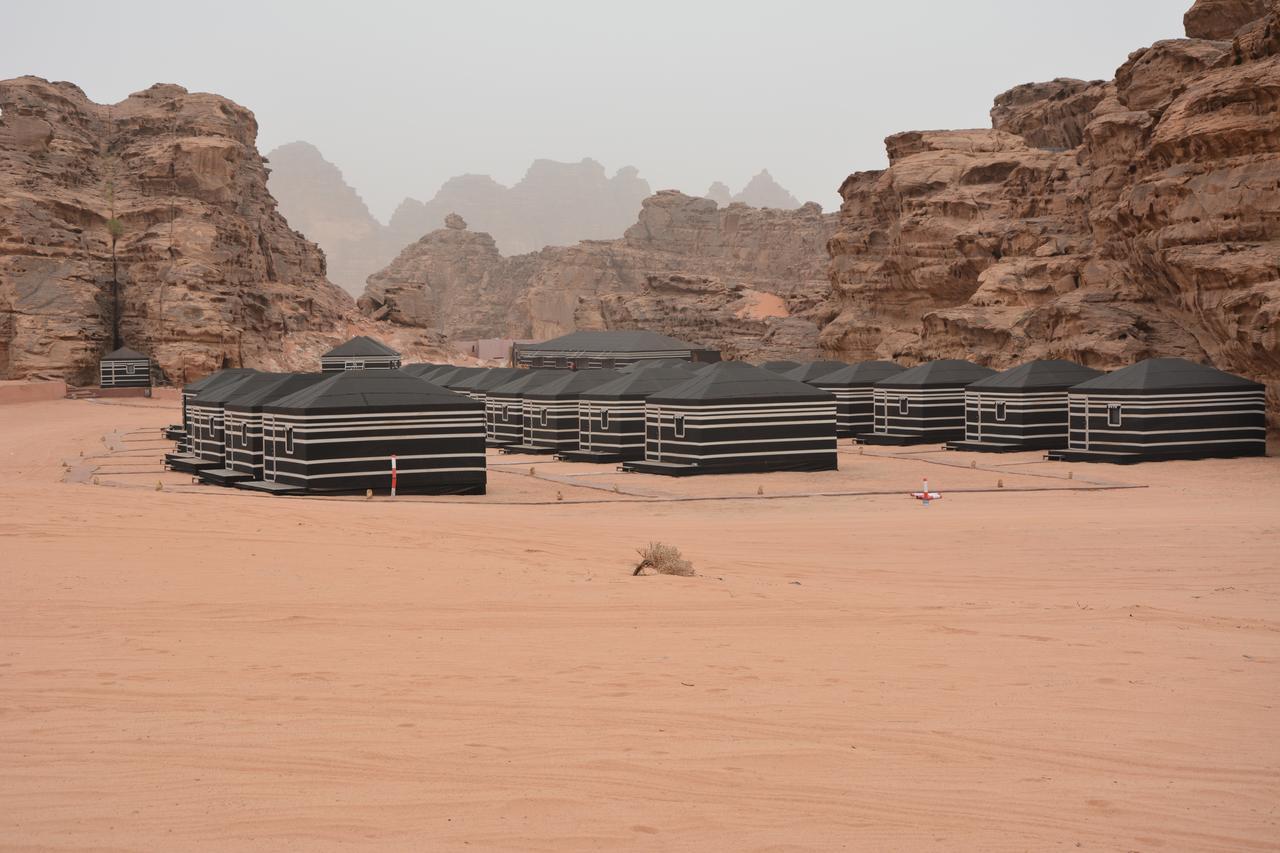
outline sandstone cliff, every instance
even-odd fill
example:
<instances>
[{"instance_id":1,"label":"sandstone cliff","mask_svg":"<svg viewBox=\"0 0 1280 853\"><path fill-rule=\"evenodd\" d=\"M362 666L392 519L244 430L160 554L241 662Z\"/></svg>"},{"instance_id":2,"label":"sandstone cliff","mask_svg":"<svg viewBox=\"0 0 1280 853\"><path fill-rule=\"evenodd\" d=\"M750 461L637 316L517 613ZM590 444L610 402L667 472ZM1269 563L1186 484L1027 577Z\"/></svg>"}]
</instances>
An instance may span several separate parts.
<instances>
[{"instance_id":1,"label":"sandstone cliff","mask_svg":"<svg viewBox=\"0 0 1280 853\"><path fill-rule=\"evenodd\" d=\"M44 375L84 382L96 377L97 359L120 340L151 355L171 380L185 381L222 366L314 369L320 352L353 333L387 334L391 327L377 327L359 316L350 297L325 279L325 258L318 248L290 229L266 189L266 168L255 147L257 124L251 112L223 98L160 84L114 105L96 105L75 85L25 77L0 82L0 379ZM430 352L428 336L399 328L395 342L410 355Z\"/></svg>"},{"instance_id":2,"label":"sandstone cliff","mask_svg":"<svg viewBox=\"0 0 1280 853\"><path fill-rule=\"evenodd\" d=\"M649 328L723 350L728 356L773 357L817 356L817 327L830 317L822 303L828 289L824 246L835 230L835 215L824 215L815 203L796 210L754 209L737 203L720 209L714 201L664 190L644 200L638 221L619 239L551 248L503 259L489 235L456 228L436 230L405 249L388 268L373 276L360 306L371 316L442 330L457 338L492 336L547 338L578 329Z\"/></svg>"},{"instance_id":3,"label":"sandstone cliff","mask_svg":"<svg viewBox=\"0 0 1280 853\"><path fill-rule=\"evenodd\" d=\"M1280 144L1280 13L1245 0L1200 0L1187 15L1187 33L1229 38L1166 40L1133 53L1108 83L1061 80L1018 87L996 98L990 130L903 133L888 138L889 169L853 174L843 183L839 230L830 242L832 298L838 316L820 334L824 350L839 357L921 359L964 355L1000 368L1033 357L1066 357L1106 369L1154 354L1197 358L1268 383L1273 413L1280 390Z\"/></svg>"}]
</instances>

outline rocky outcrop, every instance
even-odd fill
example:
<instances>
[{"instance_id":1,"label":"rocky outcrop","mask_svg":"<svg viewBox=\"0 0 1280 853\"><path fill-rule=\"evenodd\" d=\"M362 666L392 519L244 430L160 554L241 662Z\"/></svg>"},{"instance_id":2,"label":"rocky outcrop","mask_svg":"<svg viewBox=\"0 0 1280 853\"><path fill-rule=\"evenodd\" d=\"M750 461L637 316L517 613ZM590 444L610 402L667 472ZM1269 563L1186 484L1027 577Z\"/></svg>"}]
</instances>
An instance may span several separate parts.
<instances>
[{"instance_id":1,"label":"rocky outcrop","mask_svg":"<svg viewBox=\"0 0 1280 853\"><path fill-rule=\"evenodd\" d=\"M997 96L991 114L992 128L1019 135L1030 146L1053 149L1068 149L1080 145L1088 118L1106 92L1101 80L1089 82L1065 78L1059 78L1049 82L1024 84Z\"/></svg>"},{"instance_id":2,"label":"rocky outcrop","mask_svg":"<svg viewBox=\"0 0 1280 853\"><path fill-rule=\"evenodd\" d=\"M1280 389L1280 79L1277 11L1250 23L1239 16L1256 14L1258 4L1200 1L1187 16L1188 33L1215 37L1162 41L1131 55L1108 84L1063 80L1018 87L996 98L992 130L906 133L887 139L889 169L853 174L843 183L840 228L830 243L832 296L837 315L822 331L822 346L832 356L919 359L963 355L997 367L1036 357L1066 357L1106 369L1148 356L1176 354L1267 381L1274 414ZM1229 28L1233 41L1216 40Z\"/></svg>"},{"instance_id":3,"label":"rocky outcrop","mask_svg":"<svg viewBox=\"0 0 1280 853\"><path fill-rule=\"evenodd\" d=\"M448 180L428 203L406 198L395 212L388 226L389 238L398 246L409 244L437 226L449 212L460 214L479 230L489 233L504 254L526 253L553 245L570 245L583 239L610 239L618 237L634 221L642 200L652 192L633 166L624 167L609 177L601 164L589 158L572 164L542 159L534 161L521 181L509 188L484 175L465 175Z\"/></svg>"},{"instance_id":4,"label":"rocky outcrop","mask_svg":"<svg viewBox=\"0 0 1280 853\"><path fill-rule=\"evenodd\" d=\"M93 104L76 85L26 77L0 82L0 378L55 376L75 382L94 381L99 356L123 341L151 356L170 379L181 382L226 365L287 369L315 368L320 352L361 331L386 336L394 327L373 324L355 311L352 299L327 280L323 252L288 227L266 187L267 170L255 146L257 126L251 111L216 95L191 93L175 85L156 85L115 105ZM425 333L396 328L395 342L410 356L437 352Z\"/></svg>"},{"instance_id":5,"label":"rocky outcrop","mask_svg":"<svg viewBox=\"0 0 1280 853\"><path fill-rule=\"evenodd\" d=\"M1193 39L1230 39L1242 27L1263 17L1267 12L1267 0L1197 0L1184 16L1184 27L1187 37Z\"/></svg>"},{"instance_id":6,"label":"rocky outcrop","mask_svg":"<svg viewBox=\"0 0 1280 853\"><path fill-rule=\"evenodd\" d=\"M828 289L824 248L835 229L835 217L811 202L794 211L752 208L736 203L720 209L715 201L666 190L645 199L638 219L619 240L585 242L502 259L490 235L447 228L432 232L410 246L387 269L374 276L360 304L367 315L439 329L455 337L551 337L579 329L651 329L720 349L728 355L769 358L816 356L818 325L828 319L823 301Z\"/></svg>"},{"instance_id":7,"label":"rocky outcrop","mask_svg":"<svg viewBox=\"0 0 1280 853\"><path fill-rule=\"evenodd\" d=\"M370 212L362 199L346 182L340 170L325 159L315 147L305 142L294 142L276 148L269 153L270 175L267 187L279 203L279 209L292 227L323 248L328 262L327 268L328 278L355 296L362 292L369 274L385 266L399 248L382 224Z\"/></svg>"}]
</instances>

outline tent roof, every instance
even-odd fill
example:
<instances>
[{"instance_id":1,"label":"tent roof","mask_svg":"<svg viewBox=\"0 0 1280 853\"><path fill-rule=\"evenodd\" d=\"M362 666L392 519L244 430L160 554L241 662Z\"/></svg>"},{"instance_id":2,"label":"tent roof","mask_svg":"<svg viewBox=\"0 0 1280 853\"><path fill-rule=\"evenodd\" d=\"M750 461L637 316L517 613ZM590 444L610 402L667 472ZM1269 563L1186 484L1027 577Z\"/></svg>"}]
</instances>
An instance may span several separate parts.
<instances>
[{"instance_id":1,"label":"tent roof","mask_svg":"<svg viewBox=\"0 0 1280 853\"><path fill-rule=\"evenodd\" d=\"M477 373L454 385L452 390L463 391L485 391L516 378L526 372L517 368L498 367L500 368L481 368L482 372Z\"/></svg>"},{"instance_id":2,"label":"tent roof","mask_svg":"<svg viewBox=\"0 0 1280 853\"><path fill-rule=\"evenodd\" d=\"M1077 384L1104 375L1101 371L1085 367L1074 362L1063 360L1034 360L981 379L966 387L977 390L1064 390Z\"/></svg>"},{"instance_id":3,"label":"tent roof","mask_svg":"<svg viewBox=\"0 0 1280 853\"><path fill-rule=\"evenodd\" d=\"M782 374L787 378L803 382L812 380L848 366L845 362L830 360L821 360L804 363Z\"/></svg>"},{"instance_id":4,"label":"tent roof","mask_svg":"<svg viewBox=\"0 0 1280 853\"><path fill-rule=\"evenodd\" d=\"M460 366L446 373L433 374L433 382L437 384L452 390L462 383L474 377L482 376L489 368L474 366Z\"/></svg>"},{"instance_id":5,"label":"tent roof","mask_svg":"<svg viewBox=\"0 0 1280 853\"><path fill-rule=\"evenodd\" d=\"M702 347L658 333L640 330L628 331L579 331L539 343L516 345L519 352L553 351L558 352L621 352L626 353L674 350L698 350Z\"/></svg>"},{"instance_id":6,"label":"tent roof","mask_svg":"<svg viewBox=\"0 0 1280 853\"><path fill-rule=\"evenodd\" d=\"M520 370L522 375L489 389L489 393L505 395L513 394L520 395L528 390L539 387L571 372L564 369L540 369L538 370Z\"/></svg>"},{"instance_id":7,"label":"tent roof","mask_svg":"<svg viewBox=\"0 0 1280 853\"><path fill-rule=\"evenodd\" d=\"M148 356L125 346L119 348L103 356L101 361L126 361L149 360Z\"/></svg>"},{"instance_id":8,"label":"tent roof","mask_svg":"<svg viewBox=\"0 0 1280 853\"><path fill-rule=\"evenodd\" d=\"M955 359L941 359L928 362L892 375L877 383L877 387L910 388L945 387L964 386L995 373L993 369L981 366L967 361Z\"/></svg>"},{"instance_id":9,"label":"tent roof","mask_svg":"<svg viewBox=\"0 0 1280 853\"><path fill-rule=\"evenodd\" d=\"M183 392L194 392L198 393L216 384L257 372L256 370L247 368L227 368L215 372L184 386Z\"/></svg>"},{"instance_id":10,"label":"tent roof","mask_svg":"<svg viewBox=\"0 0 1280 853\"><path fill-rule=\"evenodd\" d=\"M759 365L761 368L781 374L802 366L800 362L789 360L773 360L764 362Z\"/></svg>"},{"instance_id":11,"label":"tent roof","mask_svg":"<svg viewBox=\"0 0 1280 853\"><path fill-rule=\"evenodd\" d=\"M401 354L378 340L365 336L357 336L325 353L323 358L374 356L398 356Z\"/></svg>"},{"instance_id":12,"label":"tent roof","mask_svg":"<svg viewBox=\"0 0 1280 853\"><path fill-rule=\"evenodd\" d=\"M616 379L624 375L613 369L592 368L579 370L557 378L536 388L529 389L526 393L526 398L549 399L577 398L584 392Z\"/></svg>"},{"instance_id":13,"label":"tent roof","mask_svg":"<svg viewBox=\"0 0 1280 853\"><path fill-rule=\"evenodd\" d=\"M583 399L599 400L643 399L653 394L687 381L698 374L694 369L677 365L654 365L623 373L620 377L590 389L582 394Z\"/></svg>"},{"instance_id":14,"label":"tent roof","mask_svg":"<svg viewBox=\"0 0 1280 853\"><path fill-rule=\"evenodd\" d=\"M891 361L876 361L872 360L848 365L808 381L820 387L865 387L903 372L907 369Z\"/></svg>"},{"instance_id":15,"label":"tent roof","mask_svg":"<svg viewBox=\"0 0 1280 853\"><path fill-rule=\"evenodd\" d=\"M360 370L336 372L319 382L274 401L264 407L264 411L278 413L323 411L328 412L367 412L416 410L423 408L480 408L480 402L455 393L399 370Z\"/></svg>"},{"instance_id":16,"label":"tent roof","mask_svg":"<svg viewBox=\"0 0 1280 853\"><path fill-rule=\"evenodd\" d=\"M830 393L801 382L791 380L769 370L742 362L731 361L717 363L698 373L692 378L652 395L649 401L677 403L692 402L813 401L834 399Z\"/></svg>"},{"instance_id":17,"label":"tent roof","mask_svg":"<svg viewBox=\"0 0 1280 853\"><path fill-rule=\"evenodd\" d=\"M272 377L272 381L265 383L258 383L250 387L248 381L237 387L233 396L226 401L226 408L241 411L260 411L262 406L332 377L333 373L285 373L283 374L263 374Z\"/></svg>"},{"instance_id":18,"label":"tent roof","mask_svg":"<svg viewBox=\"0 0 1280 853\"><path fill-rule=\"evenodd\" d=\"M230 381L211 385L201 390L196 396L192 402L198 405L217 405L224 404L235 398L239 394L261 388L289 375L284 373L256 372Z\"/></svg>"},{"instance_id":19,"label":"tent roof","mask_svg":"<svg viewBox=\"0 0 1280 853\"><path fill-rule=\"evenodd\" d=\"M1178 358L1152 358L1081 383L1071 390L1130 393L1145 392L1174 392L1220 390L1260 390L1264 387L1259 383L1204 365Z\"/></svg>"},{"instance_id":20,"label":"tent roof","mask_svg":"<svg viewBox=\"0 0 1280 853\"><path fill-rule=\"evenodd\" d=\"M428 378L436 374L454 370L456 365L441 365L429 363L415 363L417 364L402 365L401 369L405 372L420 378Z\"/></svg>"}]
</instances>

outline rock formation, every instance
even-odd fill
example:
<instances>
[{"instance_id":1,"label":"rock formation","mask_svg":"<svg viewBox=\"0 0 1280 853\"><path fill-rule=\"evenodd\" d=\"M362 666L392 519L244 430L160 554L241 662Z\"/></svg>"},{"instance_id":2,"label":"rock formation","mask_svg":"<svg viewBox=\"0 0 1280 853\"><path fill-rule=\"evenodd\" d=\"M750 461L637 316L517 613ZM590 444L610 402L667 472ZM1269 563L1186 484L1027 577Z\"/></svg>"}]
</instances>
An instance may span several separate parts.
<instances>
[{"instance_id":1,"label":"rock formation","mask_svg":"<svg viewBox=\"0 0 1280 853\"><path fill-rule=\"evenodd\" d=\"M445 215L453 211L470 221L477 229L491 234L501 251L507 254L531 252L552 245L570 245L582 239L616 239L635 219L642 200L652 191L633 166L620 169L610 178L601 164L588 158L573 164L542 159L533 162L522 180L509 189L485 175L464 175L447 181L432 200L425 203L407 198L396 210L387 228L395 246L407 245L438 226Z\"/></svg>"},{"instance_id":2,"label":"rock formation","mask_svg":"<svg viewBox=\"0 0 1280 853\"><path fill-rule=\"evenodd\" d=\"M388 233L386 228L372 215L356 191L347 184L340 170L325 159L315 147L305 142L294 142L276 148L269 153L270 175L267 188L279 202L279 210L293 228L322 247L328 262L328 278L355 296L363 291L368 275L391 260L400 246Z\"/></svg>"},{"instance_id":3,"label":"rock formation","mask_svg":"<svg viewBox=\"0 0 1280 853\"><path fill-rule=\"evenodd\" d=\"M800 207L800 202L777 182L765 168L752 178L748 183L732 200L752 207L790 210Z\"/></svg>"},{"instance_id":4,"label":"rock formation","mask_svg":"<svg viewBox=\"0 0 1280 853\"><path fill-rule=\"evenodd\" d=\"M150 355L171 380L185 381L226 365L297 369L317 367L318 353L350 335L363 332L390 337L410 355L432 353L426 334L372 323L359 316L350 297L325 279L325 255L286 225L266 187L267 170L255 147L257 124L250 111L216 95L191 93L176 85L156 85L115 105L95 105L75 84L25 77L0 82L0 378L55 376L74 381L93 381L99 356L122 341Z\"/></svg>"},{"instance_id":5,"label":"rock formation","mask_svg":"<svg viewBox=\"0 0 1280 853\"><path fill-rule=\"evenodd\" d=\"M547 338L578 329L652 329L723 350L728 355L759 357L816 357L818 324L830 318L822 303L827 291L825 246L835 229L835 217L811 202L794 211L752 208L737 203L720 209L714 201L667 190L645 199L637 222L619 239L551 248L503 259L489 234L447 228L433 231L406 249L388 268L373 276L360 307L370 316L441 330L457 338L493 336Z\"/></svg>"},{"instance_id":6,"label":"rock formation","mask_svg":"<svg viewBox=\"0 0 1280 853\"><path fill-rule=\"evenodd\" d=\"M1061 80L1018 87L996 98L990 130L911 132L888 137L889 169L852 174L843 184L839 231L829 243L834 320L822 328L821 343L828 354L849 358L891 357L911 360L950 356L972 357L998 368L1033 357L1066 357L1106 369L1152 355L1185 356L1268 382L1272 413L1280 401L1280 50L1280 12L1246 0L1199 0L1186 17L1189 39L1163 41L1131 54L1109 83Z\"/></svg>"},{"instance_id":7,"label":"rock formation","mask_svg":"<svg viewBox=\"0 0 1280 853\"><path fill-rule=\"evenodd\" d=\"M801 207L800 202L774 179L766 168L750 180L743 190L734 195L726 184L719 181L713 182L704 195L723 206L733 203L740 203L752 207L791 210Z\"/></svg>"}]
</instances>

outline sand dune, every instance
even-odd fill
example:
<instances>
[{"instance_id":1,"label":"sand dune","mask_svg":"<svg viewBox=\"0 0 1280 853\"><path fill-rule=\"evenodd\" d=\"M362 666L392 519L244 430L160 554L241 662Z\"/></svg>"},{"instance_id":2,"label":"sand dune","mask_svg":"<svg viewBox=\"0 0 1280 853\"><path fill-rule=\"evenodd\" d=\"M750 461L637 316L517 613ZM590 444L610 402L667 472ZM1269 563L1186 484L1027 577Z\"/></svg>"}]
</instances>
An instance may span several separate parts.
<instances>
[{"instance_id":1,"label":"sand dune","mask_svg":"<svg viewBox=\"0 0 1280 853\"><path fill-rule=\"evenodd\" d=\"M955 453L843 454L840 473L667 479L532 459L495 458L489 496L461 499L277 499L190 485L190 478L159 471L158 427L175 419L174 403L54 401L0 407L0 849L7 850L829 850L1280 850L1280 462L1273 458L1116 467L1043 464L1032 453L997 459ZM655 537L680 546L700 576L630 578L635 548ZM947 497L926 509L904 496L925 474Z\"/></svg>"}]
</instances>

